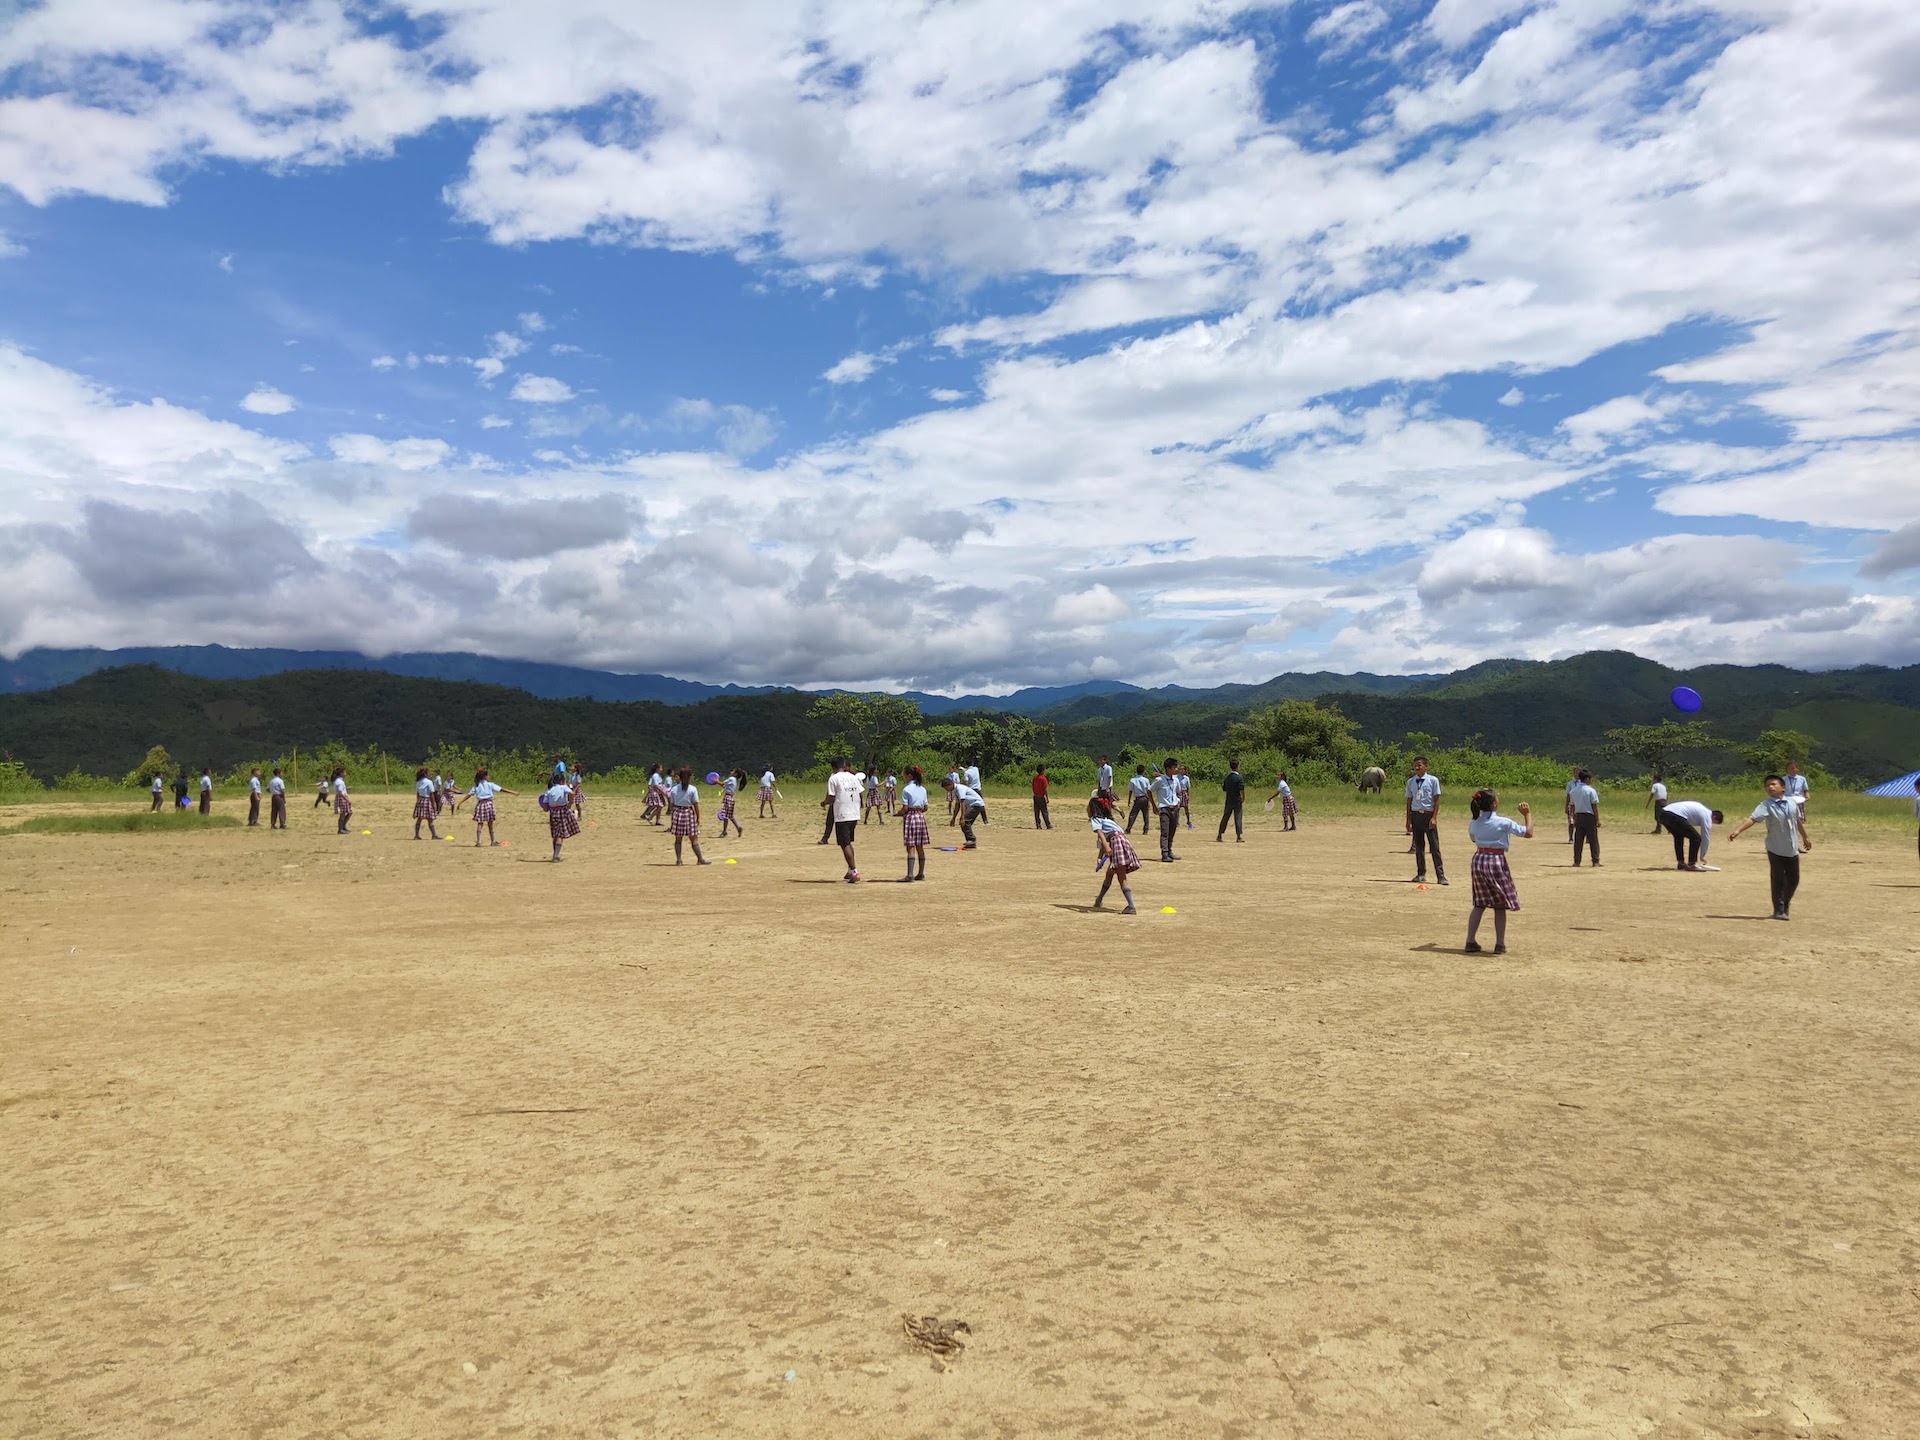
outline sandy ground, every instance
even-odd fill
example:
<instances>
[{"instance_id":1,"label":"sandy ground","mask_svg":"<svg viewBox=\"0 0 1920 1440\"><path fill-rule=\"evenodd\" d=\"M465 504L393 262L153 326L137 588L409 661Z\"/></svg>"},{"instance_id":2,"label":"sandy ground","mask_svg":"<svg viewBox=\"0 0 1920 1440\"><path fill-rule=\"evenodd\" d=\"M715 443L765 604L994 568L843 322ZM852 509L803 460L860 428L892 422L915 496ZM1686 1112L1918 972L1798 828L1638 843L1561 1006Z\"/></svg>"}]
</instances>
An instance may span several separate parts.
<instances>
[{"instance_id":1,"label":"sandy ground","mask_svg":"<svg viewBox=\"0 0 1920 1440\"><path fill-rule=\"evenodd\" d=\"M1184 834L1182 863L1141 872L1142 915L1090 914L1092 846L1081 823L1035 835L1006 801L976 854L935 854L927 884L844 886L806 802L711 852L739 863L677 870L632 801L602 800L557 868L530 803L506 801L508 849L407 840L406 798L364 798L348 839L296 801L292 833L0 837L0 1224L5 1225L0 1434L23 1437L234 1436L1888 1436L1920 1434L1920 1182L1913 1143L1920 1110L1920 874L1909 837L1836 833L1811 858L1792 925L1769 923L1759 837L1715 846L1724 874L1683 876L1637 822L1610 829L1607 869L1576 872L1550 837L1520 852L1512 955L1460 954L1467 890L1461 825L1449 822L1455 885L1416 891L1394 819L1306 820L1294 836L1259 814L1244 846ZM902 1314L966 1320L972 1340L944 1370L908 1345ZM892 881L900 855L895 829L863 836L868 877Z\"/></svg>"}]
</instances>

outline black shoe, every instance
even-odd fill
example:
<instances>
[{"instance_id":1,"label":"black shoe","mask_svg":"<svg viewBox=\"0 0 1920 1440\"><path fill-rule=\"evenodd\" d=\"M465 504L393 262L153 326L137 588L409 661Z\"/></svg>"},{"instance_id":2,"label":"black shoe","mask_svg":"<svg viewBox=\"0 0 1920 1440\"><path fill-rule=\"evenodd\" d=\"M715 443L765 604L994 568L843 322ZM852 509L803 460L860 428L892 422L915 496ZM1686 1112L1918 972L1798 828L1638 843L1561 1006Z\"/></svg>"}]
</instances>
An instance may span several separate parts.
<instances>
[{"instance_id":1,"label":"black shoe","mask_svg":"<svg viewBox=\"0 0 1920 1440\"><path fill-rule=\"evenodd\" d=\"M1483 948L1476 940L1470 940L1464 943L1463 949L1467 953L1474 954L1483 953Z\"/></svg>"},{"instance_id":2,"label":"black shoe","mask_svg":"<svg viewBox=\"0 0 1920 1440\"><path fill-rule=\"evenodd\" d=\"M1450 883L1444 875L1437 876L1436 882L1439 886L1446 887Z\"/></svg>"},{"instance_id":3,"label":"black shoe","mask_svg":"<svg viewBox=\"0 0 1920 1440\"><path fill-rule=\"evenodd\" d=\"M1499 943L1494 946L1493 953L1497 955L1507 953L1507 948L1505 944Z\"/></svg>"}]
</instances>

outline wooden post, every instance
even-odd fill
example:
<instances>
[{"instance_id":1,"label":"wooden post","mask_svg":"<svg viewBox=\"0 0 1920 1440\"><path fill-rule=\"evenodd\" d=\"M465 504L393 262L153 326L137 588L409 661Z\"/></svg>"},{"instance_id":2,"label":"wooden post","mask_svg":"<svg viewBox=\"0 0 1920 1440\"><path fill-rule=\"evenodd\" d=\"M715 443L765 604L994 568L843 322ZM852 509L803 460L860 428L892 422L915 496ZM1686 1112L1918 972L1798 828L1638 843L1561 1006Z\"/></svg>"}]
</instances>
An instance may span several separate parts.
<instances>
[{"instance_id":1,"label":"wooden post","mask_svg":"<svg viewBox=\"0 0 1920 1440\"><path fill-rule=\"evenodd\" d=\"M390 793L390 776L388 772L388 760L383 751L382 758L383 780L383 793Z\"/></svg>"}]
</instances>

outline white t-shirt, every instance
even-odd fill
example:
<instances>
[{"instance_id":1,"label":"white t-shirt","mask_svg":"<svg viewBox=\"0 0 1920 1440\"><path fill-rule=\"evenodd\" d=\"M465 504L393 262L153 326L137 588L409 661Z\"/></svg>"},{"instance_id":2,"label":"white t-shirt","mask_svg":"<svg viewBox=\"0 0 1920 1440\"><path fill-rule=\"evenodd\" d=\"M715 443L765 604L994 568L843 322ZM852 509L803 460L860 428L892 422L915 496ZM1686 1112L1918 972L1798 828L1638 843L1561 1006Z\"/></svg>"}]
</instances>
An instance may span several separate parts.
<instances>
[{"instance_id":1,"label":"white t-shirt","mask_svg":"<svg viewBox=\"0 0 1920 1440\"><path fill-rule=\"evenodd\" d=\"M859 774L843 770L832 774L827 783L827 792L831 805L832 818L836 821L859 821L861 812L862 778Z\"/></svg>"},{"instance_id":2,"label":"white t-shirt","mask_svg":"<svg viewBox=\"0 0 1920 1440\"><path fill-rule=\"evenodd\" d=\"M1098 768L1098 788L1111 791L1113 776L1113 771L1111 765L1102 763Z\"/></svg>"},{"instance_id":3,"label":"white t-shirt","mask_svg":"<svg viewBox=\"0 0 1920 1440\"><path fill-rule=\"evenodd\" d=\"M981 785L980 773L977 767L969 765L964 771L961 777L966 785L977 791Z\"/></svg>"},{"instance_id":4,"label":"white t-shirt","mask_svg":"<svg viewBox=\"0 0 1920 1440\"><path fill-rule=\"evenodd\" d=\"M283 777L276 775L267 781L267 789L274 796L284 795L286 787Z\"/></svg>"},{"instance_id":5,"label":"white t-shirt","mask_svg":"<svg viewBox=\"0 0 1920 1440\"><path fill-rule=\"evenodd\" d=\"M760 779L760 786L771 790L775 784L775 774L769 769L763 773Z\"/></svg>"},{"instance_id":6,"label":"white t-shirt","mask_svg":"<svg viewBox=\"0 0 1920 1440\"><path fill-rule=\"evenodd\" d=\"M900 801L902 806L909 809L919 808L924 810L928 801L927 792L925 786L909 781L900 792ZM1920 815L1920 798L1916 799L1916 813Z\"/></svg>"},{"instance_id":7,"label":"white t-shirt","mask_svg":"<svg viewBox=\"0 0 1920 1440\"><path fill-rule=\"evenodd\" d=\"M570 807L572 800L571 788L565 783L555 782L543 794L542 798L550 808L561 808Z\"/></svg>"},{"instance_id":8,"label":"white t-shirt","mask_svg":"<svg viewBox=\"0 0 1920 1440\"><path fill-rule=\"evenodd\" d=\"M502 791L503 787L488 780L479 780L474 783L469 793L476 801L490 799Z\"/></svg>"},{"instance_id":9,"label":"white t-shirt","mask_svg":"<svg viewBox=\"0 0 1920 1440\"><path fill-rule=\"evenodd\" d=\"M732 798L738 793L739 783L736 777L728 775L723 782L723 789L725 797Z\"/></svg>"},{"instance_id":10,"label":"white t-shirt","mask_svg":"<svg viewBox=\"0 0 1920 1440\"><path fill-rule=\"evenodd\" d=\"M700 799L698 788L690 784L674 784L668 792L671 805L677 808L687 808L697 805Z\"/></svg>"},{"instance_id":11,"label":"white t-shirt","mask_svg":"<svg viewBox=\"0 0 1920 1440\"><path fill-rule=\"evenodd\" d=\"M1664 810L1664 815L1674 816L1700 830L1702 837L1701 854L1704 859L1710 842L1713 823L1711 808L1698 801L1682 800L1669 803Z\"/></svg>"},{"instance_id":12,"label":"white t-shirt","mask_svg":"<svg viewBox=\"0 0 1920 1440\"><path fill-rule=\"evenodd\" d=\"M1657 781L1650 786L1650 794L1656 805L1665 803L1668 795L1668 789L1665 784Z\"/></svg>"},{"instance_id":13,"label":"white t-shirt","mask_svg":"<svg viewBox=\"0 0 1920 1440\"><path fill-rule=\"evenodd\" d=\"M332 780L332 789L335 794L343 796L347 794L347 783L344 776L336 777Z\"/></svg>"},{"instance_id":14,"label":"white t-shirt","mask_svg":"<svg viewBox=\"0 0 1920 1440\"><path fill-rule=\"evenodd\" d=\"M213 787L213 782L210 775L203 774L199 782L199 788L201 792L210 792Z\"/></svg>"},{"instance_id":15,"label":"white t-shirt","mask_svg":"<svg viewBox=\"0 0 1920 1440\"><path fill-rule=\"evenodd\" d=\"M156 775L151 782L151 789L153 793L158 794L164 793L164 783L161 777Z\"/></svg>"},{"instance_id":16,"label":"white t-shirt","mask_svg":"<svg viewBox=\"0 0 1920 1440\"><path fill-rule=\"evenodd\" d=\"M1511 838L1517 836L1525 837L1526 823L1492 813L1469 819L1467 826L1468 836L1477 847L1504 851L1508 849Z\"/></svg>"}]
</instances>

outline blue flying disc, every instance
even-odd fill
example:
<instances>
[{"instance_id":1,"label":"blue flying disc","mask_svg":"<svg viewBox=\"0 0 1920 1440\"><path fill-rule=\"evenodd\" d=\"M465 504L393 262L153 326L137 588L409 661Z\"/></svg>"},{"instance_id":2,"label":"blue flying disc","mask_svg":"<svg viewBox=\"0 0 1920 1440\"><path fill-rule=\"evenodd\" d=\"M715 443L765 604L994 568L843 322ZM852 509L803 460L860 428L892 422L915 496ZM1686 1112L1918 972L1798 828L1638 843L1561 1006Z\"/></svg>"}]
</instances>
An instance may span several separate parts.
<instances>
[{"instance_id":1,"label":"blue flying disc","mask_svg":"<svg viewBox=\"0 0 1920 1440\"><path fill-rule=\"evenodd\" d=\"M1678 686L1671 691L1670 698L1673 705L1679 710L1686 713L1693 713L1702 710L1703 700L1699 693L1690 687Z\"/></svg>"},{"instance_id":2,"label":"blue flying disc","mask_svg":"<svg viewBox=\"0 0 1920 1440\"><path fill-rule=\"evenodd\" d=\"M706 777L706 782L710 785L717 785L721 778L718 772L709 772Z\"/></svg>"}]
</instances>

